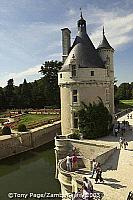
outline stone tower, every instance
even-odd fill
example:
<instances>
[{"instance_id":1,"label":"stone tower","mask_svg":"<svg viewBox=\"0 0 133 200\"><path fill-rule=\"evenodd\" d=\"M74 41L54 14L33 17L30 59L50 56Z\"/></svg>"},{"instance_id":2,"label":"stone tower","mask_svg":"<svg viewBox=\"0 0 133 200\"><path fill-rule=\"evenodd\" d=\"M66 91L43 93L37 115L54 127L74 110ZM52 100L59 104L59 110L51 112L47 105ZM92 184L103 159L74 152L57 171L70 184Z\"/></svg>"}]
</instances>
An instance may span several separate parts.
<instances>
[{"instance_id":1,"label":"stone tower","mask_svg":"<svg viewBox=\"0 0 133 200\"><path fill-rule=\"evenodd\" d=\"M109 83L106 85L108 85L106 89L106 100L105 104L107 108L108 108L112 115L113 115L114 111L114 73L113 56L114 50L110 45L107 40L105 36L104 30L104 26L103 28L103 38L101 43L98 47L97 50L99 55L105 64L106 70L106 75L107 79L105 80Z\"/></svg>"},{"instance_id":2,"label":"stone tower","mask_svg":"<svg viewBox=\"0 0 133 200\"><path fill-rule=\"evenodd\" d=\"M113 115L114 111L114 79L113 56L114 49L110 46L105 36L104 29L103 30L103 40L96 50L87 33L86 28L86 22L83 17L81 12L80 20L79 18L77 25L78 27L78 32L76 37L71 47L70 46L70 30L66 28L62 30L62 34L64 38L63 48L65 53L65 58L63 57L64 64L58 74L58 83L60 87L61 101L61 118L62 134L65 135L72 133L76 129L78 128L78 118L76 112L82 101L86 104L97 102L100 97L112 115Z\"/></svg>"}]
</instances>

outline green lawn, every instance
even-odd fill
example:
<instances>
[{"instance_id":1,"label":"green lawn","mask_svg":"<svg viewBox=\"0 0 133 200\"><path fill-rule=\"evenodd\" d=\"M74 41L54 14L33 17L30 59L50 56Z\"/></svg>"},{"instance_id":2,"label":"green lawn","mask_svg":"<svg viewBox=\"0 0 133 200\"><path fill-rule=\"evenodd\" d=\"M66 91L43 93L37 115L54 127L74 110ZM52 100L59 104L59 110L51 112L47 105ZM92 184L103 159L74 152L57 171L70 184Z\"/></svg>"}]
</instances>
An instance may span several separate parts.
<instances>
[{"instance_id":1,"label":"green lawn","mask_svg":"<svg viewBox=\"0 0 133 200\"><path fill-rule=\"evenodd\" d=\"M28 129L39 126L40 123L40 126L42 122L42 125L48 122L49 124L51 121L52 120L56 120L54 121L60 120L60 115L56 114L24 114L26 115L22 115L20 118L19 122L17 124L14 128L16 129L19 124L25 124L27 128L30 128Z\"/></svg>"},{"instance_id":2,"label":"green lawn","mask_svg":"<svg viewBox=\"0 0 133 200\"><path fill-rule=\"evenodd\" d=\"M133 107L133 99L129 100L120 100L120 103L123 108L129 108Z\"/></svg>"}]
</instances>

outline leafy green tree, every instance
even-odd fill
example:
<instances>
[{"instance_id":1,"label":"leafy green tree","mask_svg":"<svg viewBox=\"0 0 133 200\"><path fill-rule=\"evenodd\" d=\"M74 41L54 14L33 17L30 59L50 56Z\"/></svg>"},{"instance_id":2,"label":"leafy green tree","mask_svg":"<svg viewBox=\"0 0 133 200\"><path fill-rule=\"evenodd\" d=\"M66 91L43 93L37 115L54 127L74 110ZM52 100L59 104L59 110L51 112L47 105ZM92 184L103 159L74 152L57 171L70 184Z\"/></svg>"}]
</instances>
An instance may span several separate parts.
<instances>
[{"instance_id":1,"label":"leafy green tree","mask_svg":"<svg viewBox=\"0 0 133 200\"><path fill-rule=\"evenodd\" d=\"M2 87L0 87L0 109L6 108L5 107L5 97L4 92Z\"/></svg>"},{"instance_id":2,"label":"leafy green tree","mask_svg":"<svg viewBox=\"0 0 133 200\"><path fill-rule=\"evenodd\" d=\"M43 79L39 79L41 80L34 81L34 83L32 83L32 104L33 108L45 108L43 107L47 104L46 100L46 98L45 94L46 96L45 85Z\"/></svg>"},{"instance_id":3,"label":"leafy green tree","mask_svg":"<svg viewBox=\"0 0 133 200\"><path fill-rule=\"evenodd\" d=\"M58 72L61 68L62 64L62 62L55 61L51 60L53 61L46 61L43 65L42 63L41 69L42 70L38 71L44 75L43 79L45 87L45 95L47 99L46 100L48 105L59 105L60 103L59 91L58 82Z\"/></svg>"},{"instance_id":4,"label":"leafy green tree","mask_svg":"<svg viewBox=\"0 0 133 200\"><path fill-rule=\"evenodd\" d=\"M82 102L82 106L80 110L78 111L79 121L79 129L81 133L82 133L84 138L86 138L90 139L105 136L109 134L112 126L112 117L108 110L104 105L101 99L99 99L99 101L97 104L95 103L87 105Z\"/></svg>"},{"instance_id":5,"label":"leafy green tree","mask_svg":"<svg viewBox=\"0 0 133 200\"><path fill-rule=\"evenodd\" d=\"M14 83L13 79L9 79L7 83L7 86L4 88L5 98L6 107L9 108L14 108L15 106L15 98L14 87Z\"/></svg>"},{"instance_id":6,"label":"leafy green tree","mask_svg":"<svg viewBox=\"0 0 133 200\"><path fill-rule=\"evenodd\" d=\"M130 84L128 83L122 83L117 89L116 96L117 98L122 100L127 99L131 99L132 95L132 89Z\"/></svg>"},{"instance_id":7,"label":"leafy green tree","mask_svg":"<svg viewBox=\"0 0 133 200\"><path fill-rule=\"evenodd\" d=\"M20 93L21 99L21 107L24 108L30 108L32 104L32 95L31 94L32 88L31 84L27 83L26 79L24 79L24 81L22 85L21 86L21 95Z\"/></svg>"}]
</instances>

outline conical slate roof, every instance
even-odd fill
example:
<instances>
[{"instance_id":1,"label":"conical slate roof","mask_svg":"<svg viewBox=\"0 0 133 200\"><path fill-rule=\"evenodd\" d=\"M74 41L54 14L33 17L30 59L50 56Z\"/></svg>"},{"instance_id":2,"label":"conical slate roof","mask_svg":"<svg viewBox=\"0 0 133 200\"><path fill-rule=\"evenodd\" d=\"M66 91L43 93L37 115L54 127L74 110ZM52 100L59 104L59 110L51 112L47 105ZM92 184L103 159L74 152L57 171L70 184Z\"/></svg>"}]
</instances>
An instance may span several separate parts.
<instances>
[{"instance_id":1,"label":"conical slate roof","mask_svg":"<svg viewBox=\"0 0 133 200\"><path fill-rule=\"evenodd\" d=\"M103 61L102 61L97 52L97 51L94 46L86 32L86 22L82 17L78 22L78 33L71 48L71 50L63 66L62 67L61 71L65 71L69 70L69 64L70 64L72 59L74 58L78 67L81 68L105 68Z\"/></svg>"},{"instance_id":2,"label":"conical slate roof","mask_svg":"<svg viewBox=\"0 0 133 200\"><path fill-rule=\"evenodd\" d=\"M103 39L101 43L98 47L97 49L102 49L100 48L108 49L112 49L113 51L113 49L110 45L105 36L104 31L104 26L103 29Z\"/></svg>"}]
</instances>

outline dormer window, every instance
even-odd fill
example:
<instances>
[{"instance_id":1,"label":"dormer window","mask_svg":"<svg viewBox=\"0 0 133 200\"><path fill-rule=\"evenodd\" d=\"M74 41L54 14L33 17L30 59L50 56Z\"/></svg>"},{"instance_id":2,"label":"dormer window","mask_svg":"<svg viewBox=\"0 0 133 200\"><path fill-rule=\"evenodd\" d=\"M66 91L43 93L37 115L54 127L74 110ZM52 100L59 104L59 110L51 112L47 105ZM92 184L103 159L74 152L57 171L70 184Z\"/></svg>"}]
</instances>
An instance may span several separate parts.
<instances>
[{"instance_id":1,"label":"dormer window","mask_svg":"<svg viewBox=\"0 0 133 200\"><path fill-rule=\"evenodd\" d=\"M72 65L72 77L75 77L76 75L76 65Z\"/></svg>"},{"instance_id":2,"label":"dormer window","mask_svg":"<svg viewBox=\"0 0 133 200\"><path fill-rule=\"evenodd\" d=\"M91 76L94 76L94 71L91 71Z\"/></svg>"}]
</instances>

